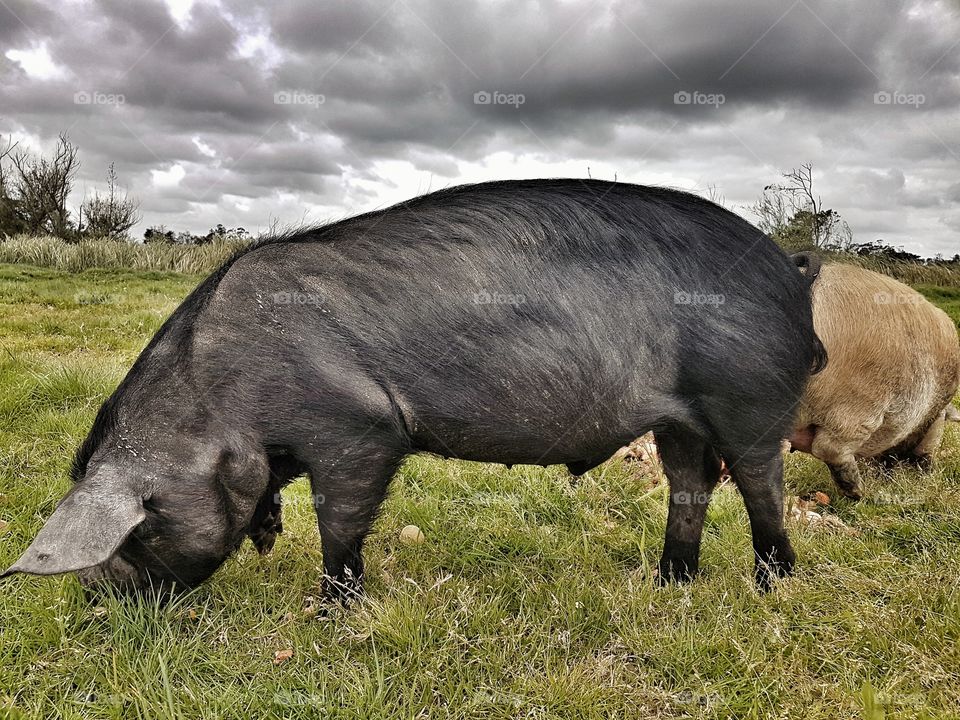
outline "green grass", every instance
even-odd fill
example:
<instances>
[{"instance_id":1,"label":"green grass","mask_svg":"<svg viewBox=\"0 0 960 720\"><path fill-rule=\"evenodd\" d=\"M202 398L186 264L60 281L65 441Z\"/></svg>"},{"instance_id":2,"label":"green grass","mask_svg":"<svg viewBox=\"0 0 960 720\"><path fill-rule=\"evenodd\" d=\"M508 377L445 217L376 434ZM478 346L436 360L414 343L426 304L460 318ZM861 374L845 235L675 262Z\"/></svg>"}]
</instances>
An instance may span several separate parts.
<instances>
[{"instance_id":1,"label":"green grass","mask_svg":"<svg viewBox=\"0 0 960 720\"><path fill-rule=\"evenodd\" d=\"M960 328L960 287L951 287L924 285L918 285L914 287L920 292L929 300L945 311L954 321L958 328Z\"/></svg>"},{"instance_id":2,"label":"green grass","mask_svg":"<svg viewBox=\"0 0 960 720\"><path fill-rule=\"evenodd\" d=\"M720 488L709 512L702 558L703 576L687 587L655 588L651 579L664 534L667 488L633 466L611 462L573 484L560 468L538 469L412 458L401 470L367 550L368 600L320 620L310 610L317 595L322 556L304 480L286 490L285 532L272 555L260 559L248 545L200 589L166 608L109 598L89 605L73 577L0 580L0 717L75 718L421 717L532 718L937 718L960 717L960 431L952 425L936 472L866 473L867 499L857 504L837 499L831 509L854 533L791 525L800 563L797 576L763 597L754 590L747 517L735 489ZM66 469L96 410L166 315L199 279L195 276L94 269L76 274L21 265L0 265L0 567L20 554L67 488ZM788 493L819 490L835 495L824 467L807 457L787 457ZM412 522L427 536L422 546L401 544L398 530ZM274 665L276 651L294 650L288 661Z\"/></svg>"}]
</instances>

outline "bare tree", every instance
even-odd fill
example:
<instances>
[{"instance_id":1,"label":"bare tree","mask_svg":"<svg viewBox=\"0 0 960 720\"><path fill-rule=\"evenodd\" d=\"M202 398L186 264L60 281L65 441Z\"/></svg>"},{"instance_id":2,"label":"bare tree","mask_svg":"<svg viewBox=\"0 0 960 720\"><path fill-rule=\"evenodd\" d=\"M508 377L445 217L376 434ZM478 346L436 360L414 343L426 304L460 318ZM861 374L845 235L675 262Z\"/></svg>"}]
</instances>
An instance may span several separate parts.
<instances>
[{"instance_id":1,"label":"bare tree","mask_svg":"<svg viewBox=\"0 0 960 720\"><path fill-rule=\"evenodd\" d=\"M758 218L758 226L780 244L789 250L818 249L847 249L852 242L852 234L848 225L834 209L824 209L821 196L814 190L812 163L805 163L783 175L786 182L766 186L758 201L750 208Z\"/></svg>"},{"instance_id":2,"label":"bare tree","mask_svg":"<svg viewBox=\"0 0 960 720\"><path fill-rule=\"evenodd\" d=\"M12 157L14 175L12 185L17 197L18 211L27 232L38 234L51 234L68 240L71 235L70 219L66 204L79 164L77 157L77 147L70 142L65 134L60 134L53 158L35 157L23 150Z\"/></svg>"},{"instance_id":3,"label":"bare tree","mask_svg":"<svg viewBox=\"0 0 960 720\"><path fill-rule=\"evenodd\" d=\"M8 138L0 150L0 237L11 235L21 232L24 228L18 212L18 205L17 200L13 193L11 181L11 173L5 162L12 154L18 143L14 142L12 138Z\"/></svg>"},{"instance_id":4,"label":"bare tree","mask_svg":"<svg viewBox=\"0 0 960 720\"><path fill-rule=\"evenodd\" d=\"M812 163L804 163L798 168L793 169L788 173L783 174L787 182L780 187L791 199L795 211L806 210L810 215L810 226L813 246L819 248L825 246L824 229L821 216L822 210L822 199L813 189Z\"/></svg>"},{"instance_id":5,"label":"bare tree","mask_svg":"<svg viewBox=\"0 0 960 720\"><path fill-rule=\"evenodd\" d=\"M139 202L118 188L115 164L111 162L107 175L108 189L106 194L94 193L93 198L81 204L81 218L86 215L86 227L82 229L85 234L98 237L125 238L129 230L140 221Z\"/></svg>"},{"instance_id":6,"label":"bare tree","mask_svg":"<svg viewBox=\"0 0 960 720\"><path fill-rule=\"evenodd\" d=\"M12 138L8 138L5 143L5 147L0 150L0 192L6 194L9 188L9 173L4 165L3 161L9 157L18 144L18 142L14 142Z\"/></svg>"}]
</instances>

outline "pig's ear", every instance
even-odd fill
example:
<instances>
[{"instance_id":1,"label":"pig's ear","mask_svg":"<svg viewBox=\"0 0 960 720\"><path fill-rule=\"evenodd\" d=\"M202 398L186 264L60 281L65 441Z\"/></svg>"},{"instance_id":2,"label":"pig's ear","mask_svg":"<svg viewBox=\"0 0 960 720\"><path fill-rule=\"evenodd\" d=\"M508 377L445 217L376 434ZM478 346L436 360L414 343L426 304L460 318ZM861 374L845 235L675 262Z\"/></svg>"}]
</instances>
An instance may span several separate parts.
<instances>
[{"instance_id":1,"label":"pig's ear","mask_svg":"<svg viewBox=\"0 0 960 720\"><path fill-rule=\"evenodd\" d=\"M131 532L146 517L142 498L133 494L110 494L102 488L96 491L78 488L64 498L23 555L8 569L0 577L20 572L41 575L50 575L69 572L94 566L106 561L119 547Z\"/></svg>"}]
</instances>

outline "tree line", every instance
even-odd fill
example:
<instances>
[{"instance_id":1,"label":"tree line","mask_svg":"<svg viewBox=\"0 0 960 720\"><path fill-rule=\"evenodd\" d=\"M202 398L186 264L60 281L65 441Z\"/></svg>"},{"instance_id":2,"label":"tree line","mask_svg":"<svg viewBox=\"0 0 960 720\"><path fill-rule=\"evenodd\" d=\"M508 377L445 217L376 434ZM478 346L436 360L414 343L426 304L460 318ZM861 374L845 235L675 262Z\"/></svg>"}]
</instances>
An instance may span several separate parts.
<instances>
[{"instance_id":1,"label":"tree line","mask_svg":"<svg viewBox=\"0 0 960 720\"><path fill-rule=\"evenodd\" d=\"M82 201L75 214L66 206L79 168L78 149L65 134L60 134L55 149L50 156L37 155L19 147L18 143L8 139L0 145L0 239L20 234L53 236L72 244L86 238L107 238L117 240L130 240L129 232L141 219L139 200L122 189L113 163L108 167L106 175L107 188L105 192L96 191ZM144 233L143 240L149 243L161 242L200 245L223 239L246 239L250 236L244 228L228 228L219 224L203 235L168 230L162 226L149 227Z\"/></svg>"}]
</instances>

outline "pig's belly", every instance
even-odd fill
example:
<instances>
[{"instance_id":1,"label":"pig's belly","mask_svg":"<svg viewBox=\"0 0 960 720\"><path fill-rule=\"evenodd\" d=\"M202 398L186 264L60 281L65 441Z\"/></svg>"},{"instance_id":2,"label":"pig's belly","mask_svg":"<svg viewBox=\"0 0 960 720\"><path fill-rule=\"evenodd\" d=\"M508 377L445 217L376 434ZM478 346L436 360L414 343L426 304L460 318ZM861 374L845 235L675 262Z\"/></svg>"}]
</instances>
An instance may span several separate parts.
<instances>
[{"instance_id":1,"label":"pig's belly","mask_svg":"<svg viewBox=\"0 0 960 720\"><path fill-rule=\"evenodd\" d=\"M886 452L899 445L909 438L915 431L916 418L912 417L906 418L897 417L885 420L884 424L873 433L855 452L858 457L871 458ZM906 422L912 423L909 425L903 424Z\"/></svg>"},{"instance_id":2,"label":"pig's belly","mask_svg":"<svg viewBox=\"0 0 960 720\"><path fill-rule=\"evenodd\" d=\"M599 462L609 457L618 449L653 427L664 416L653 402L627 408L615 397L592 408L582 405L544 408L539 412L512 412L513 408L499 408L495 405L479 403L475 408L463 408L459 415L450 407L439 413L414 413L409 423L415 449L454 458L510 464L551 464L590 461Z\"/></svg>"}]
</instances>

